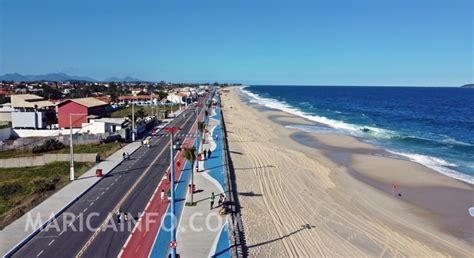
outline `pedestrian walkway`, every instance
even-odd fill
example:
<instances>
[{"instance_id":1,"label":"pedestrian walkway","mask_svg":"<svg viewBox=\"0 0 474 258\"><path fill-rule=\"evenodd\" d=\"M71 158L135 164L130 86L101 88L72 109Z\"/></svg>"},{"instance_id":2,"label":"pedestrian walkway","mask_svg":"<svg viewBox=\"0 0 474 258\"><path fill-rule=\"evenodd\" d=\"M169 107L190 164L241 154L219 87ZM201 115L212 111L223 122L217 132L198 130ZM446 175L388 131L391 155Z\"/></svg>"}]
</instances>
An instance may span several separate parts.
<instances>
[{"instance_id":1,"label":"pedestrian walkway","mask_svg":"<svg viewBox=\"0 0 474 258\"><path fill-rule=\"evenodd\" d=\"M199 163L201 171L195 175L195 183L197 191L194 195L194 201L197 202L196 206L191 206L185 207L179 223L177 234L177 253L184 257L230 257L227 224L227 216L218 214L222 207L218 207L219 196L225 192L224 169L224 163L222 154L222 139L220 111L217 109L212 111L208 126L209 132L206 143L202 145L201 154L204 149L212 151L211 157ZM210 210L210 202L209 197L213 191L215 195L214 209ZM187 194L186 202L190 202L190 194Z\"/></svg>"},{"instance_id":2,"label":"pedestrian walkway","mask_svg":"<svg viewBox=\"0 0 474 258\"><path fill-rule=\"evenodd\" d=\"M39 231L28 225L28 221L32 219L35 222L40 221L37 226L45 224L52 218L58 215L91 187L97 183L102 178L96 177L96 170L97 166L94 166L74 181L68 184L44 201L0 231L0 255L3 256L9 251L22 241ZM107 158L107 159L99 163L99 167L103 172L105 176L123 161L122 153L125 152L132 154L141 146L140 142L134 142L127 145Z\"/></svg>"},{"instance_id":3,"label":"pedestrian walkway","mask_svg":"<svg viewBox=\"0 0 474 258\"><path fill-rule=\"evenodd\" d=\"M121 252L118 256L123 258L130 257L167 257L169 244L171 235L170 231L171 225L170 207L169 202L162 203L160 196L160 192L164 188L166 193L170 187L169 183L162 181L151 198L132 233L127 240ZM186 194L188 188L188 184L190 180L192 164L186 161L181 153L182 152L178 152L175 157L175 200L175 209L176 217L179 218L184 207ZM196 140L190 133L183 142L183 147L192 147ZM195 132L195 124L189 132ZM203 118L203 112L201 112L199 117Z\"/></svg>"}]
</instances>

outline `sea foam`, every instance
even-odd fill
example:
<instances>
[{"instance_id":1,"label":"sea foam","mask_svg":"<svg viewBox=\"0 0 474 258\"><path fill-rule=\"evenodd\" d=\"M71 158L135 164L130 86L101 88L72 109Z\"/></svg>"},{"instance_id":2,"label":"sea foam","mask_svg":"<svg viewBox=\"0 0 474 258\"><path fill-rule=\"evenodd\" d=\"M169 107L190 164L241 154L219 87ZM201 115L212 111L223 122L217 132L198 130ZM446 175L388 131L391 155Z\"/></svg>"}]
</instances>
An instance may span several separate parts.
<instances>
[{"instance_id":1,"label":"sea foam","mask_svg":"<svg viewBox=\"0 0 474 258\"><path fill-rule=\"evenodd\" d=\"M403 136L393 131L385 129L374 127L351 124L341 121L306 113L286 103L275 99L262 97L257 94L251 92L245 89L249 86L244 86L239 89L250 97L250 102L265 106L266 107L279 110L291 114L322 124L326 125L333 129L333 133L347 134L359 137L365 137L369 136L380 139L409 138L413 138L410 136ZM474 177L456 171L450 168L457 167L457 165L442 159L434 157L413 153L408 153L389 150L387 149L388 152L406 158L411 161L421 164L438 172L447 176L466 182L470 184L474 184ZM323 133L331 133L331 130L324 129L321 127L315 128L296 126L291 126L291 128L299 129L304 131L311 132L317 131ZM449 143L462 143L453 139L449 139Z\"/></svg>"}]
</instances>

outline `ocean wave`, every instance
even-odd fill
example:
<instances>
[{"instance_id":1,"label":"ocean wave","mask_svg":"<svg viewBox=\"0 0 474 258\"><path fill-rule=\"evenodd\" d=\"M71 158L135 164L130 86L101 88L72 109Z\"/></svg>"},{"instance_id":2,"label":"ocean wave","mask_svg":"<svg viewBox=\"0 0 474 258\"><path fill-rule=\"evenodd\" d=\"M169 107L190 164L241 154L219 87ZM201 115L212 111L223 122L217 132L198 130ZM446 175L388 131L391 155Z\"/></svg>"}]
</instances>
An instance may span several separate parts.
<instances>
[{"instance_id":1,"label":"ocean wave","mask_svg":"<svg viewBox=\"0 0 474 258\"><path fill-rule=\"evenodd\" d=\"M397 134L390 130L383 129L375 127L356 125L347 123L343 121L331 119L324 116L320 116L309 114L287 104L282 101L279 101L274 99L262 97L245 89L247 87L241 87L241 91L251 97L251 102L265 106L274 109L280 110L309 120L314 122L321 123L336 129L343 130L347 133L356 136L360 137L367 136L367 134L377 138L384 138L388 139Z\"/></svg>"},{"instance_id":2,"label":"ocean wave","mask_svg":"<svg viewBox=\"0 0 474 258\"><path fill-rule=\"evenodd\" d=\"M450 168L459 166L449 162L440 158L423 155L413 153L395 152L397 151L386 150L392 153L407 158L411 161L418 163L434 170L449 177L457 179L465 182L470 184L474 184L474 177L466 174L460 173Z\"/></svg>"},{"instance_id":3,"label":"ocean wave","mask_svg":"<svg viewBox=\"0 0 474 258\"><path fill-rule=\"evenodd\" d=\"M442 142L447 144L458 145L463 146L474 147L474 144L467 143L465 142L459 141L453 138L448 136L443 136L446 138L441 141Z\"/></svg>"},{"instance_id":4,"label":"ocean wave","mask_svg":"<svg viewBox=\"0 0 474 258\"><path fill-rule=\"evenodd\" d=\"M358 137L365 137L369 136L377 139L396 140L417 145L417 144L447 146L446 144L454 144L471 147L470 143L465 143L447 138L441 141L437 141L421 137L413 136L404 136L391 130L384 129L375 127L350 124L343 121L331 119L326 117L306 113L298 109L280 101L274 99L262 97L245 89L247 87L241 87L241 91L246 94L251 98L251 102L265 106L270 108L279 110L322 124L326 125L334 129L333 133L338 133L347 134ZM412 161L423 165L450 177L472 184L474 184L474 177L456 171L450 168L458 167L457 165L446 161L442 159L418 154L388 151L394 154L405 157ZM316 128L305 127L305 128L299 126L293 128L311 132L324 132L331 133L331 131L320 127Z\"/></svg>"}]
</instances>

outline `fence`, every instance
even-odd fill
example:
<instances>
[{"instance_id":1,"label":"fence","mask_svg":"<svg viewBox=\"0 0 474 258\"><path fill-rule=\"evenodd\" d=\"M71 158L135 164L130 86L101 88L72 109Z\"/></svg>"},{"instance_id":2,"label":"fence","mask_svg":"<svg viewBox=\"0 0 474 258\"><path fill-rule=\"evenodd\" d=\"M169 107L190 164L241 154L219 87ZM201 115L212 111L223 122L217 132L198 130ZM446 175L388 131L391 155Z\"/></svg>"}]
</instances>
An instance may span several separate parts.
<instances>
[{"instance_id":1,"label":"fence","mask_svg":"<svg viewBox=\"0 0 474 258\"><path fill-rule=\"evenodd\" d=\"M229 234L229 240L231 244L231 253L232 257L248 257L243 225L241 219L240 204L238 198L238 193L236 183L235 172L228 147L227 132L226 128L223 114L222 109L220 109L221 115L221 124L223 147L223 154L225 173L225 178L226 188L229 190L227 195L231 204L230 220L228 224Z\"/></svg>"},{"instance_id":2,"label":"fence","mask_svg":"<svg viewBox=\"0 0 474 258\"><path fill-rule=\"evenodd\" d=\"M4 159L0 159L0 167L3 168L31 167L32 166L42 166L49 163L56 161L70 161L70 154L45 154L39 156L25 157ZM74 162L95 162L96 154L94 153L79 153L74 155Z\"/></svg>"}]
</instances>

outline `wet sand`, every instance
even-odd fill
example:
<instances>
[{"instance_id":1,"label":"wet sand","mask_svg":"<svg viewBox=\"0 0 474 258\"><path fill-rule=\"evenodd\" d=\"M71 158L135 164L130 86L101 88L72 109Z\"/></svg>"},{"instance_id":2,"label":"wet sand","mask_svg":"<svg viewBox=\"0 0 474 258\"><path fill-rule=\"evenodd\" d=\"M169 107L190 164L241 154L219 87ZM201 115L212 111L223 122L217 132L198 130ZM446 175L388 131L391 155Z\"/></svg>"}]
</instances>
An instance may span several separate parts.
<instances>
[{"instance_id":1,"label":"wet sand","mask_svg":"<svg viewBox=\"0 0 474 258\"><path fill-rule=\"evenodd\" d=\"M471 257L474 250L474 219L468 215L468 208L474 206L474 190L473 186L445 176L421 165L399 158L376 147L349 136L303 132L295 129L285 128L286 125L317 125L313 122L279 111L247 103L238 88L233 88L222 96L231 155L236 172L238 190L241 194L242 216L250 255L275 256L445 256ZM393 191L392 184L397 188Z\"/></svg>"}]
</instances>

